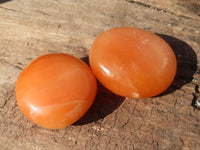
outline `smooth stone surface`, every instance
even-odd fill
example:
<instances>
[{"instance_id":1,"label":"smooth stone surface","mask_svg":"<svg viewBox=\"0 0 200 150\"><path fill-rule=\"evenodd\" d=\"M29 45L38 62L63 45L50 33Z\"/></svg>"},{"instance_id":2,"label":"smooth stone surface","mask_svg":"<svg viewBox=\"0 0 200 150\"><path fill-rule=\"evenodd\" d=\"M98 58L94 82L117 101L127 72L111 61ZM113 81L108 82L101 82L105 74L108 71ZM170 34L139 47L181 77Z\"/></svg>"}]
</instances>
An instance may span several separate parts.
<instances>
[{"instance_id":1,"label":"smooth stone surface","mask_svg":"<svg viewBox=\"0 0 200 150\"><path fill-rule=\"evenodd\" d=\"M93 74L88 66L82 61L72 56L65 54L48 54L40 57L35 60L23 70L18 79L16 86L16 95L18 104L21 110L28 119L41 126L47 128L55 129L64 127L73 123L83 116L89 108L93 102L95 98L97 89L97 85L96 80Z\"/></svg>"},{"instance_id":2,"label":"smooth stone surface","mask_svg":"<svg viewBox=\"0 0 200 150\"><path fill-rule=\"evenodd\" d=\"M104 32L97 37L92 46L90 52L89 58L91 67L98 80L108 89L116 94L127 97L136 98L145 98L154 96L159 94L164 91L169 87L173 80L175 76L177 68L177 63L175 55L173 51L169 45L162 39L158 36L149 32L137 28L125 27L121 27L119 28L115 28Z\"/></svg>"}]
</instances>

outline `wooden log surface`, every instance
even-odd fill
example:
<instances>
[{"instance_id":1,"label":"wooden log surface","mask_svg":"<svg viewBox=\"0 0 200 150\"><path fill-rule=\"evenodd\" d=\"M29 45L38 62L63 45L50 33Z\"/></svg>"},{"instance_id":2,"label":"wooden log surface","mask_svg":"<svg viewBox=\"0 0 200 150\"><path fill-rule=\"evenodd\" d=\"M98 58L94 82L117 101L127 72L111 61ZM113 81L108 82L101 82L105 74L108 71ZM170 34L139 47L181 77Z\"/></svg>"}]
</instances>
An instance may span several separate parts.
<instances>
[{"instance_id":1,"label":"wooden log surface","mask_svg":"<svg viewBox=\"0 0 200 150\"><path fill-rule=\"evenodd\" d=\"M84 0L80 1L76 0L4 0L0 0L0 150L47 150L51 149L60 150L68 149L83 150L97 150L126 150L141 149L178 150L182 149L187 150L196 150L200 149L200 111L191 105L194 100L198 100L200 75L199 65L200 55L200 0L194 0L189 1L181 0L138 0L134 1L116 0ZM125 26L137 27L157 34L167 41L173 49L176 55L178 62L178 69L176 77L169 89L160 95L152 98L142 99L134 99L121 97L113 94L100 85L98 85L98 91L96 100L91 108L84 117L74 124L65 128L56 130L49 130L38 126L28 120L21 112L16 102L15 91L15 84L18 76L23 69L34 59L41 55L49 53L67 53L87 61L90 48L97 35L106 30L111 28Z\"/></svg>"}]
</instances>

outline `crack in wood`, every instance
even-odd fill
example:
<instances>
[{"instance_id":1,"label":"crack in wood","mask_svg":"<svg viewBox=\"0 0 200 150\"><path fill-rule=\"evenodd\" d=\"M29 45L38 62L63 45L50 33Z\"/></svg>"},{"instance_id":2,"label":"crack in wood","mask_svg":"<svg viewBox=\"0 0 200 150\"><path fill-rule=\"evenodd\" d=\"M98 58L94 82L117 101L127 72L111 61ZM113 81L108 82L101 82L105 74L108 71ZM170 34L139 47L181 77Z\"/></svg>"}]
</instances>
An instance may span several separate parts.
<instances>
[{"instance_id":1,"label":"crack in wood","mask_svg":"<svg viewBox=\"0 0 200 150\"><path fill-rule=\"evenodd\" d=\"M11 93L8 97L4 102L2 106L0 106L0 108L4 108L8 102L8 100L9 102L14 94L14 90L13 90L9 93Z\"/></svg>"},{"instance_id":2,"label":"crack in wood","mask_svg":"<svg viewBox=\"0 0 200 150\"><path fill-rule=\"evenodd\" d=\"M195 89L195 93L193 93L193 99L191 105L192 106L196 109L199 109L200 111L200 97L199 86L200 85L196 84Z\"/></svg>"},{"instance_id":3,"label":"crack in wood","mask_svg":"<svg viewBox=\"0 0 200 150\"><path fill-rule=\"evenodd\" d=\"M130 119L129 117L126 122L122 125L122 128L126 128L124 127L129 123Z\"/></svg>"},{"instance_id":4,"label":"crack in wood","mask_svg":"<svg viewBox=\"0 0 200 150\"><path fill-rule=\"evenodd\" d=\"M0 60L1 63L7 64L13 67L14 67L19 70L23 70L23 68L17 65L12 64L5 60Z\"/></svg>"},{"instance_id":5,"label":"crack in wood","mask_svg":"<svg viewBox=\"0 0 200 150\"><path fill-rule=\"evenodd\" d=\"M154 148L154 149L158 149L159 145L159 143L155 140L153 138L152 144Z\"/></svg>"},{"instance_id":6,"label":"crack in wood","mask_svg":"<svg viewBox=\"0 0 200 150\"><path fill-rule=\"evenodd\" d=\"M32 15L24 12L13 9L4 7L2 6L0 6L0 8L5 10L15 12L16 13L17 12L18 13L30 15L32 16Z\"/></svg>"},{"instance_id":7,"label":"crack in wood","mask_svg":"<svg viewBox=\"0 0 200 150\"><path fill-rule=\"evenodd\" d=\"M145 3L132 0L126 0L127 2L142 6L147 8L154 9L154 10L162 12L171 14L172 15L177 15L175 16L187 19L195 20L195 18L187 17L189 16L179 15L177 14L168 10L167 10L160 8L147 4L145 4Z\"/></svg>"},{"instance_id":8,"label":"crack in wood","mask_svg":"<svg viewBox=\"0 0 200 150\"><path fill-rule=\"evenodd\" d=\"M50 14L43 12L39 10L33 10L34 12L39 13L46 16L52 16Z\"/></svg>"}]
</instances>

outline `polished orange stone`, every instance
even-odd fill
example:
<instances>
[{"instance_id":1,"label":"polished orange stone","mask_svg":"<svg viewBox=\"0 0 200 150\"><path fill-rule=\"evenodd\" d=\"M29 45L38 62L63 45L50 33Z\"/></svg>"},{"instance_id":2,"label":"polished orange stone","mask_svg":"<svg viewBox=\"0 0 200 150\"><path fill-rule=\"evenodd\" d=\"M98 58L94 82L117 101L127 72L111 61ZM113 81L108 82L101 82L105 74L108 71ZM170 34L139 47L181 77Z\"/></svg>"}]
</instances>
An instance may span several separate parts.
<instances>
[{"instance_id":1,"label":"polished orange stone","mask_svg":"<svg viewBox=\"0 0 200 150\"><path fill-rule=\"evenodd\" d=\"M96 80L93 74L88 66L84 62L79 59L69 55L65 54L48 54L40 57L35 60L23 70L18 79L16 85L16 95L18 104L21 110L28 119L37 124L41 126L46 128L55 129L64 127L73 123L83 116L87 111L92 104L95 98L97 89L97 85Z\"/></svg>"},{"instance_id":2,"label":"polished orange stone","mask_svg":"<svg viewBox=\"0 0 200 150\"><path fill-rule=\"evenodd\" d=\"M92 70L96 76L99 81L108 89L114 93L122 96L134 98L145 98L154 96L160 94L168 88L172 82L175 76L177 68L177 63L175 55L171 48L163 39L158 36L154 34L137 28L125 27L119 27L104 32L99 35L94 42L90 50L89 59Z\"/></svg>"}]
</instances>

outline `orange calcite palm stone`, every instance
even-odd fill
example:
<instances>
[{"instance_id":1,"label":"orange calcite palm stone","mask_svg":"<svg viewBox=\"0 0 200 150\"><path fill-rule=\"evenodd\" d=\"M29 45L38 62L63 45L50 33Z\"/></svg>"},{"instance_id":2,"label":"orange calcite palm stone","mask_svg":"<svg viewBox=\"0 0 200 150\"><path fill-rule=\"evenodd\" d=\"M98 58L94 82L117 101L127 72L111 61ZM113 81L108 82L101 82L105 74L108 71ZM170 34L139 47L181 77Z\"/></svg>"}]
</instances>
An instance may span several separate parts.
<instances>
[{"instance_id":1,"label":"orange calcite palm stone","mask_svg":"<svg viewBox=\"0 0 200 150\"><path fill-rule=\"evenodd\" d=\"M46 128L55 129L64 127L73 123L83 116L92 104L95 98L97 89L97 85L96 80L93 74L88 66L82 61L72 56L65 54L48 54L40 57L35 60L28 66L23 70L18 79L16 86L16 95L18 104L21 110L25 115L28 119L41 126Z\"/></svg>"},{"instance_id":2,"label":"orange calcite palm stone","mask_svg":"<svg viewBox=\"0 0 200 150\"><path fill-rule=\"evenodd\" d=\"M90 63L92 70L96 76L99 81L108 89L114 93L122 96L134 98L145 98L154 96L159 94L164 91L169 87L173 80L175 76L177 68L177 63L175 55L171 48L163 39L156 35L146 31L140 29L128 27L121 27L119 28L115 28L104 32L97 37L92 46L90 51L89 58Z\"/></svg>"}]
</instances>

